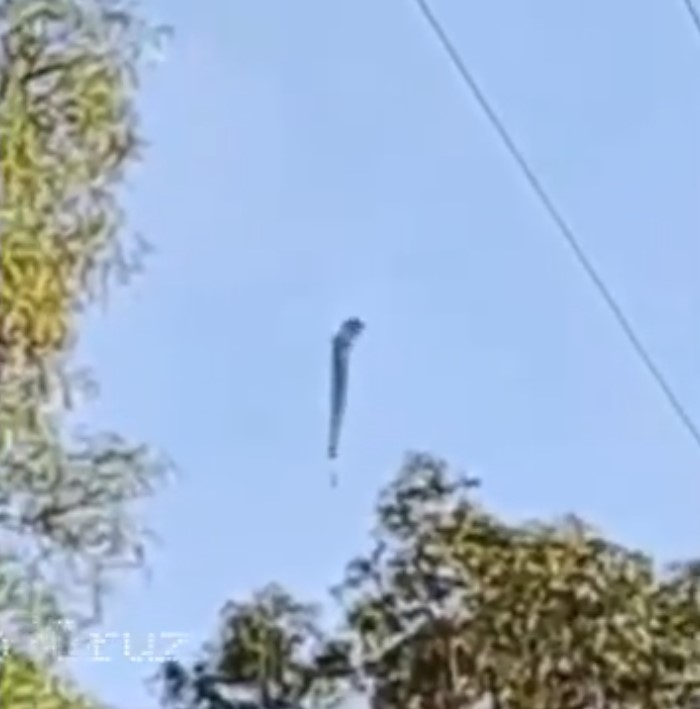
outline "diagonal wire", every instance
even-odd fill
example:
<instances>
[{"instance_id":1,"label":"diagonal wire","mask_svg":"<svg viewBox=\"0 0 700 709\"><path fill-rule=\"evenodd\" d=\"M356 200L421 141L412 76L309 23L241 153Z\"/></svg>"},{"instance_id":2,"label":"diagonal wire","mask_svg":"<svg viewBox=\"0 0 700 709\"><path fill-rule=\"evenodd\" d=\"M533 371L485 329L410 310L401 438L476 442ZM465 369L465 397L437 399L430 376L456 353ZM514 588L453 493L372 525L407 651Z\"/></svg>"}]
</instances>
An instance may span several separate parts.
<instances>
[{"instance_id":1,"label":"diagonal wire","mask_svg":"<svg viewBox=\"0 0 700 709\"><path fill-rule=\"evenodd\" d=\"M478 84L443 27L426 0L413 0L425 21L437 38L463 82L470 91L520 170L545 210L557 227L560 234L571 250L577 261L601 297L636 354L683 426L700 450L700 431L638 335L622 308L589 258L576 235L559 210ZM694 7L690 10L697 21L700 32L700 17ZM691 0L684 0L690 6Z\"/></svg>"},{"instance_id":2,"label":"diagonal wire","mask_svg":"<svg viewBox=\"0 0 700 709\"><path fill-rule=\"evenodd\" d=\"M700 12L697 7L692 0L683 0L683 3L692 22L698 35L700 35Z\"/></svg>"}]
</instances>

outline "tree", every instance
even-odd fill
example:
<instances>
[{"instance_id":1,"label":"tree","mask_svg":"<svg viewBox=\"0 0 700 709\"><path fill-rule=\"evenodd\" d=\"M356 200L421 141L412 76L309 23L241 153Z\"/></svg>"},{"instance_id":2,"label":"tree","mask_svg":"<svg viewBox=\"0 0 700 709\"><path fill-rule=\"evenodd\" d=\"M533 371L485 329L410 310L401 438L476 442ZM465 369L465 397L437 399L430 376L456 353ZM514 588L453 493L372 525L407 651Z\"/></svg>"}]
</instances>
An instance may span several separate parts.
<instances>
[{"instance_id":1,"label":"tree","mask_svg":"<svg viewBox=\"0 0 700 709\"><path fill-rule=\"evenodd\" d=\"M122 277L132 269L119 257L121 216L114 189L128 163L138 155L137 123L132 98L134 83L134 59L143 39L133 16L113 3L76 0L5 0L0 14L4 70L0 78L0 151L2 170L2 243L0 305L0 331L4 365L37 365L45 356L65 351L74 335L75 315L80 306L85 305L101 276L118 265Z\"/></svg>"},{"instance_id":2,"label":"tree","mask_svg":"<svg viewBox=\"0 0 700 709\"><path fill-rule=\"evenodd\" d=\"M23 580L57 590L56 576L69 574L71 596L78 585L89 587L90 598L84 597L77 607L60 609L84 620L96 616L93 600L108 570L140 562L145 538L132 513L133 503L151 493L167 467L147 446L129 444L113 433L74 438L65 428L65 414L75 405L75 399L95 387L90 377L71 366L80 312L99 295L104 295L113 275L123 282L141 263L126 258L116 189L127 165L138 157L139 140L133 99L139 51L147 38L142 21L113 2L80 0L4 0L0 5L0 40L3 54L0 75L0 429L4 446L0 463L0 528L14 535L16 567L24 572Z\"/></svg>"},{"instance_id":3,"label":"tree","mask_svg":"<svg viewBox=\"0 0 700 709\"><path fill-rule=\"evenodd\" d=\"M4 692L21 693L24 679L52 676L47 667L29 655L37 632L64 618L79 626L99 621L105 586L115 571L142 565L148 533L138 522L137 504L155 491L170 465L147 446L131 444L112 432L75 436L65 422L80 397L95 391L94 381L73 362L81 312L108 293L111 283L123 283L142 267L143 243L134 251L125 241L117 189L127 166L139 157L140 142L134 99L141 50L154 35L133 11L109 0L0 0L0 526L4 545L0 561L0 628L13 647L13 661L4 661ZM63 694L52 691L44 697L52 701Z\"/></svg>"},{"instance_id":4,"label":"tree","mask_svg":"<svg viewBox=\"0 0 700 709\"><path fill-rule=\"evenodd\" d=\"M345 615L345 626L335 643L348 662L338 674L360 683L373 709L533 709L689 709L697 706L700 675L700 601L698 564L680 564L663 571L646 555L609 541L572 515L554 524L509 524L483 508L474 498L478 481L454 475L444 461L418 454L409 456L394 482L380 493L371 552L352 561L341 584L333 591ZM239 657L230 652L228 661L236 666Z\"/></svg>"},{"instance_id":5,"label":"tree","mask_svg":"<svg viewBox=\"0 0 700 709\"><path fill-rule=\"evenodd\" d=\"M557 709L690 707L694 699L700 666L700 608L697 579L687 566L672 574L656 573L651 558L606 540L574 516L558 524L509 525L485 511L469 497L476 481L454 479L444 463L425 456L412 456L396 482L384 493L379 508L374 555L353 562L343 589L355 597L348 620L360 640L363 667L371 681L374 707L466 708L487 697L498 709L536 707Z\"/></svg>"},{"instance_id":6,"label":"tree","mask_svg":"<svg viewBox=\"0 0 700 709\"><path fill-rule=\"evenodd\" d=\"M310 703L332 704L338 699L339 681L348 675L347 657L343 644L326 637L319 627L317 607L301 603L280 586L272 584L254 594L250 602L227 602L221 611L221 626L218 638L205 647L202 659L189 670L173 660L165 664L160 675L165 703L174 708L221 709L254 709L259 706L271 709L291 709Z\"/></svg>"},{"instance_id":7,"label":"tree","mask_svg":"<svg viewBox=\"0 0 700 709\"><path fill-rule=\"evenodd\" d=\"M0 698L4 707L19 709L94 709L98 706L96 701L80 692L69 682L49 673L45 668L25 657L16 654L5 658L0 673Z\"/></svg>"}]
</instances>

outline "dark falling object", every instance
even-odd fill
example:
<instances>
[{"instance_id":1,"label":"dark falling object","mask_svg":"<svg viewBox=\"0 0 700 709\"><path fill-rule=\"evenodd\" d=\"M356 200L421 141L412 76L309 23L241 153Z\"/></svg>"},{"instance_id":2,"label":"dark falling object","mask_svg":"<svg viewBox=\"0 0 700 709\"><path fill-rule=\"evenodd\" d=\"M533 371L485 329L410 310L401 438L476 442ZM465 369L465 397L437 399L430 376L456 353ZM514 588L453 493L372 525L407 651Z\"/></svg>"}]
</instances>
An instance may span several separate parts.
<instances>
[{"instance_id":1,"label":"dark falling object","mask_svg":"<svg viewBox=\"0 0 700 709\"><path fill-rule=\"evenodd\" d=\"M364 322L358 318L353 317L345 320L332 340L331 391L331 408L328 447L328 456L331 461L337 458L343 419L346 407L349 376L349 365L350 353L357 339L365 328Z\"/></svg>"}]
</instances>

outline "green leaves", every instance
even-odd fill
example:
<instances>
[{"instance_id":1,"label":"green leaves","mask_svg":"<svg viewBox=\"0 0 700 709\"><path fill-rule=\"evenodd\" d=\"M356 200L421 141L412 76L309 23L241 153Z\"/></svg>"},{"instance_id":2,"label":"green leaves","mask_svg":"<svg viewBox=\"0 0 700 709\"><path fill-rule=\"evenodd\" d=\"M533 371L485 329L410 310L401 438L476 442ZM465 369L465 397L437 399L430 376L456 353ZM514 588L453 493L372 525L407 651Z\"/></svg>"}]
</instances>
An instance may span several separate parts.
<instances>
[{"instance_id":1,"label":"green leaves","mask_svg":"<svg viewBox=\"0 0 700 709\"><path fill-rule=\"evenodd\" d=\"M349 562L343 582L333 591L343 610L343 627L334 640L322 635L311 608L295 601L279 587L272 586L255 595L249 603L228 603L222 615L220 640L210 650L207 672L223 688L257 685L256 702L221 704L229 709L276 707L275 700L290 701L294 707L325 706L350 687L363 689L373 709L474 709L481 706L509 709L690 709L697 697L700 663L700 576L697 562L679 564L662 573L647 555L612 542L572 515L554 523L510 524L489 512L473 497L479 481L453 475L446 463L425 454L410 454L396 478L379 496L370 552ZM297 690L322 681L334 689L325 696ZM320 642L331 659L324 665L314 647ZM196 694L179 707L195 708Z\"/></svg>"},{"instance_id":2,"label":"green leaves","mask_svg":"<svg viewBox=\"0 0 700 709\"><path fill-rule=\"evenodd\" d=\"M166 466L142 446L130 446L116 436L70 441L62 420L86 382L68 371L66 359L75 340L76 316L95 294L107 271L127 268L118 232L123 219L114 192L124 168L138 156L137 122L133 98L139 46L147 40L147 28L133 15L114 3L77 0L5 0L0 7L0 36L4 58L0 70L0 324L0 480L4 499L0 501L0 521L33 540L40 556L80 566L89 558L99 567L121 564L136 554L138 533L129 518L129 505L150 493Z\"/></svg>"},{"instance_id":3,"label":"green leaves","mask_svg":"<svg viewBox=\"0 0 700 709\"><path fill-rule=\"evenodd\" d=\"M119 232L123 219L114 191L127 166L139 156L138 122L133 103L139 48L147 41L149 29L113 3L70 0L4 0L0 22L4 59L0 72L0 177L3 183L0 204L0 343L4 360L26 364L66 351L75 340L74 316L107 275L123 265Z\"/></svg>"},{"instance_id":4,"label":"green leaves","mask_svg":"<svg viewBox=\"0 0 700 709\"><path fill-rule=\"evenodd\" d=\"M68 683L48 673L46 669L23 657L11 653L4 658L0 672L0 693L4 706L23 709L94 709L95 703L81 694Z\"/></svg>"},{"instance_id":5,"label":"green leaves","mask_svg":"<svg viewBox=\"0 0 700 709\"><path fill-rule=\"evenodd\" d=\"M490 695L502 709L539 707L561 709L589 706L599 700L615 707L684 707L695 690L700 666L700 608L695 582L687 571L682 578L655 573L650 558L607 541L573 516L556 525L508 525L483 510L468 494L474 482L455 480L444 463L425 456L412 456L393 484L382 494L375 539L383 553L353 564L343 589L351 600L348 624L362 639L362 663L382 709L407 706L468 707L469 703Z\"/></svg>"},{"instance_id":6,"label":"green leaves","mask_svg":"<svg viewBox=\"0 0 700 709\"><path fill-rule=\"evenodd\" d=\"M104 292L114 274L121 282L139 266L124 257L123 217L116 190L126 168L139 157L140 140L134 102L139 54L150 30L132 12L108 0L0 0L0 526L4 550L0 562L0 624L13 653L0 661L2 706L48 709L83 709L87 701L57 682L47 666L36 657L36 637L59 620L70 620L76 629L99 620L105 585L116 571L142 565L148 533L138 519L138 505L155 491L170 466L144 446L130 444L114 434L75 436L66 431L65 419L78 397L95 389L90 379L71 370L69 363L77 337L78 319L84 308Z\"/></svg>"},{"instance_id":7,"label":"green leaves","mask_svg":"<svg viewBox=\"0 0 700 709\"><path fill-rule=\"evenodd\" d=\"M298 602L280 586L270 585L255 594L249 603L231 602L225 605L222 614L221 634L218 642L210 647L214 674L227 684L253 688L262 701L286 701L295 704L305 698L332 700L336 692L336 679L345 677L348 670L348 661L341 641L328 642L317 625L318 611L314 606Z\"/></svg>"},{"instance_id":8,"label":"green leaves","mask_svg":"<svg viewBox=\"0 0 700 709\"><path fill-rule=\"evenodd\" d=\"M99 599L112 572L142 564L148 532L138 520L138 505L160 485L171 466L145 446L130 444L114 434L76 436L67 431L66 418L80 396L92 393L94 382L71 367L79 315L115 273L121 281L136 265L124 256L122 211L115 195L125 169L138 158L140 141L134 100L140 47L148 42L149 28L131 11L110 0L3 0L0 4L0 366L0 524L12 577L28 598L50 596L62 613L81 623L99 618Z\"/></svg>"}]
</instances>

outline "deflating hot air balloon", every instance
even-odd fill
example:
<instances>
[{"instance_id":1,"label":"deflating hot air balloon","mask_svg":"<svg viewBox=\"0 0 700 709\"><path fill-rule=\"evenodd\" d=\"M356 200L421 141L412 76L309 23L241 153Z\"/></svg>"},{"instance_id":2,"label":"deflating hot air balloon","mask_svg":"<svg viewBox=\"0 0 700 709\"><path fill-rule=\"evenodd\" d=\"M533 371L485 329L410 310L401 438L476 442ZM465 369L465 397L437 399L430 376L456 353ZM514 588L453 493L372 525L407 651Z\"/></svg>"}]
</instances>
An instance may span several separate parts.
<instances>
[{"instance_id":1,"label":"deflating hot air balloon","mask_svg":"<svg viewBox=\"0 0 700 709\"><path fill-rule=\"evenodd\" d=\"M347 395L349 376L349 365L350 353L358 337L366 327L359 318L349 318L342 324L332 341L331 394L331 405L328 448L328 455L331 460L337 458L343 420L347 401Z\"/></svg>"}]
</instances>

